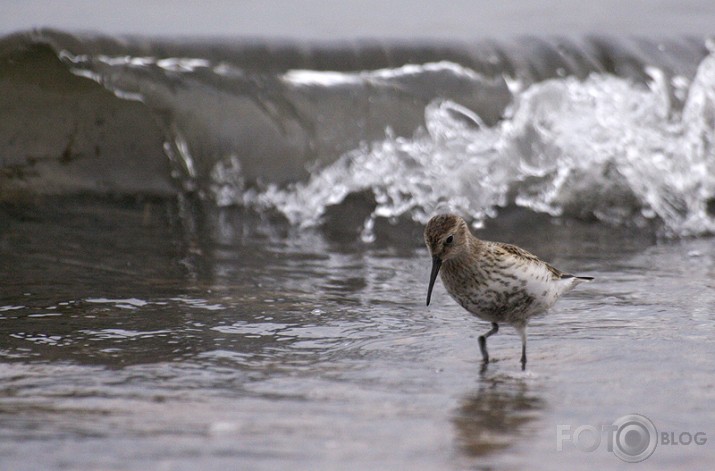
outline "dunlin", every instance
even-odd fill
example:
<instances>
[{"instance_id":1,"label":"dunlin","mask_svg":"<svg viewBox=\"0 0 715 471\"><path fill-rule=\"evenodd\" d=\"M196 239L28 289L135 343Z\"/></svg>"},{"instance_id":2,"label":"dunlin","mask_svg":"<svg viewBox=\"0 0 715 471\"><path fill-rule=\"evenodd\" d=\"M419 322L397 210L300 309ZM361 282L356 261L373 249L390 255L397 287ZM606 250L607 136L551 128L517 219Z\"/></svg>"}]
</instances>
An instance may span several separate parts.
<instances>
[{"instance_id":1,"label":"dunlin","mask_svg":"<svg viewBox=\"0 0 715 471\"><path fill-rule=\"evenodd\" d=\"M544 313L564 294L583 281L591 280L592 277L576 276L562 272L523 249L509 244L481 240L472 235L464 219L451 213L433 217L427 224L424 235L426 244L432 256L432 267L427 296L428 306L436 278L440 272L443 284L452 298L468 311L483 320L491 322L491 330L479 337L479 344L485 365L489 360L485 339L498 332L500 322L510 324L516 329L522 340L521 365L524 370L526 363L526 327L530 318Z\"/></svg>"}]
</instances>

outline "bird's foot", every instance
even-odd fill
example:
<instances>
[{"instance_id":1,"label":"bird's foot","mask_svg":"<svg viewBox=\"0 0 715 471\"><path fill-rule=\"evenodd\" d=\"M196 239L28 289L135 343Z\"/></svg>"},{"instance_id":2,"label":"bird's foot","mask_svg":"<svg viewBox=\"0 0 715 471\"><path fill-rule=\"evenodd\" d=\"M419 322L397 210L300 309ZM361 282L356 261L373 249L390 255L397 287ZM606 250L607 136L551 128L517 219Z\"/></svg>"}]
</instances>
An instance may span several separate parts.
<instances>
[{"instance_id":1,"label":"bird's foot","mask_svg":"<svg viewBox=\"0 0 715 471\"><path fill-rule=\"evenodd\" d=\"M479 345L483 359L483 363L486 363L485 364L489 362L489 357L486 346L486 337L483 335L478 337Z\"/></svg>"}]
</instances>

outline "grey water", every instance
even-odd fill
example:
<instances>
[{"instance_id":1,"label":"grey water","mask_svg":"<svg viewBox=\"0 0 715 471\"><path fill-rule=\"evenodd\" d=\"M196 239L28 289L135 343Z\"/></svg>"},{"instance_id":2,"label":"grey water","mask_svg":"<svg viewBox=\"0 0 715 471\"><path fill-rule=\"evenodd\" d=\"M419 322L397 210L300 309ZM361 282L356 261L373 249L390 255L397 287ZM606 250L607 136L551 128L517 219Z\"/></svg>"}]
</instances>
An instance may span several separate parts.
<instances>
[{"instance_id":1,"label":"grey water","mask_svg":"<svg viewBox=\"0 0 715 471\"><path fill-rule=\"evenodd\" d=\"M475 469L632 468L607 449L607 433L593 451L587 452L596 437L572 432L581 426L599 429L632 412L649 418L659 432L692 439L686 444L660 441L647 462L648 469L706 469L715 459L714 399L715 249L711 239L658 240L639 231L509 210L478 233L481 237L518 243L563 269L596 277L561 300L548 315L533 322L529 330L530 364L521 372L519 337L506 326L489 341L493 362L483 369L476 338L489 327L457 307L438 283L429 308L424 305L430 262L417 224L395 227L386 221L377 227L378 242L370 243L331 227L299 230L277 217L188 200L110 199L64 197L2 204L0 223L0 466L6 470L253 469ZM695 434L707 441L696 445Z\"/></svg>"},{"instance_id":2,"label":"grey water","mask_svg":"<svg viewBox=\"0 0 715 471\"><path fill-rule=\"evenodd\" d=\"M2 5L0 36L0 470L329 470L636 469L711 469L715 459L715 243L715 48L711 39L715 2L701 0L452 2L448 7L433 1L293 2L108 2L27 0ZM564 271L593 276L529 326L529 365L521 371L519 337L507 325L489 339L490 365L482 365L477 338L490 327L459 308L437 282L430 307L425 306L430 261L420 233L427 217L441 208L459 212L472 222L479 237L518 244Z\"/></svg>"},{"instance_id":3,"label":"grey water","mask_svg":"<svg viewBox=\"0 0 715 471\"><path fill-rule=\"evenodd\" d=\"M58 3L46 0L6 1L0 21L0 33L6 33L39 26L46 26L63 29L101 31L112 34L130 34L176 36L238 36L260 38L314 39L321 40L380 38L400 39L429 38L472 40L476 37L510 38L516 35L580 35L593 33L627 35L645 35L711 34L715 6L707 0L635 0L627 2L608 0L587 3L575 0L511 0L499 2L456 0L444 5L432 0L394 0L390 2L375 0L361 0L348 5L320 0L296 0L287 4L280 0L234 2L227 0L216 0L200 4L186 0L158 0L148 3L141 0L126 0L120 4L105 1L69 0Z\"/></svg>"}]
</instances>

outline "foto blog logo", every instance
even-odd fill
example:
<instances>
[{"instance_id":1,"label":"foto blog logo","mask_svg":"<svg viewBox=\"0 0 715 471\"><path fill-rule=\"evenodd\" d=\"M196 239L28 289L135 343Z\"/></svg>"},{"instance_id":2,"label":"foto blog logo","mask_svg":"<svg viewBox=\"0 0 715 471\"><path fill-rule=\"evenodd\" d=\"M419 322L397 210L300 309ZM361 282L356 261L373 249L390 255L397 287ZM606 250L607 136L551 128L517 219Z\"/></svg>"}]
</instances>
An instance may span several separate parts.
<instances>
[{"instance_id":1,"label":"foto blog logo","mask_svg":"<svg viewBox=\"0 0 715 471\"><path fill-rule=\"evenodd\" d=\"M557 451L563 451L565 444L570 444L579 450L585 452L592 452L602 447L605 437L605 449L612 453L625 462L634 463L642 461L651 456L658 445L704 445L708 440L705 432L658 432L652 421L643 415L635 414L628 414L617 419L610 425L603 425L599 427L591 425L580 425L575 427L570 425L557 425L556 443Z\"/></svg>"}]
</instances>

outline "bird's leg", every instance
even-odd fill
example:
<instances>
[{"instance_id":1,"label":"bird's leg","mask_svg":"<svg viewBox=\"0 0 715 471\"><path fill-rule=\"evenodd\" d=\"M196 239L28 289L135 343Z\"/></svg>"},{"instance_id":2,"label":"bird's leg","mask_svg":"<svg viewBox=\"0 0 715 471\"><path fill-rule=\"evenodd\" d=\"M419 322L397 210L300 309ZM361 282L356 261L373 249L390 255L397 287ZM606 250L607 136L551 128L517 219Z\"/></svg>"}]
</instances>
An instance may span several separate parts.
<instances>
[{"instance_id":1,"label":"bird's leg","mask_svg":"<svg viewBox=\"0 0 715 471\"><path fill-rule=\"evenodd\" d=\"M498 332L498 324L493 322L491 330L486 333L478 338L480 348L483 358L483 363L488 363L489 357L486 346L486 339L490 336Z\"/></svg>"},{"instance_id":2,"label":"bird's leg","mask_svg":"<svg viewBox=\"0 0 715 471\"><path fill-rule=\"evenodd\" d=\"M526 355L526 325L521 326L515 326L521 338L522 342L522 354L521 359L522 371L526 370L525 369L527 360Z\"/></svg>"}]
</instances>

